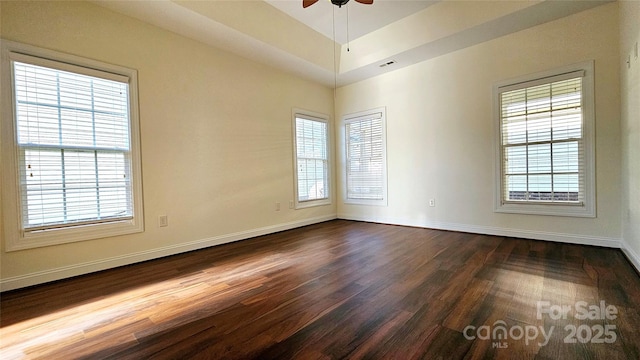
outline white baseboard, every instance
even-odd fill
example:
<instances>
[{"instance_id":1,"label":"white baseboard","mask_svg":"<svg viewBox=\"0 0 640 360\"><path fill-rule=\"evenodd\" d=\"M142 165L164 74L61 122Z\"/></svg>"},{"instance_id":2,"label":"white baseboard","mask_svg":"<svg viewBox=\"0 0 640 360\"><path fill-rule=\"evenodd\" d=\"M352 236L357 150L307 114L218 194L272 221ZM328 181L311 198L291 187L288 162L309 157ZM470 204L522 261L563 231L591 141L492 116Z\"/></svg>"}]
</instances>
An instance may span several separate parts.
<instances>
[{"instance_id":1,"label":"white baseboard","mask_svg":"<svg viewBox=\"0 0 640 360\"><path fill-rule=\"evenodd\" d=\"M571 234L483 226L443 222L421 222L395 218L372 218L338 214L285 223L188 242L140 252L88 262L7 278L0 280L0 291L6 291L44 283L112 268L200 249L273 233L331 220L338 218L341 219L399 225L428 228L443 230L541 240L616 248L621 248L636 269L640 272L640 256L631 249L622 239Z\"/></svg>"},{"instance_id":2,"label":"white baseboard","mask_svg":"<svg viewBox=\"0 0 640 360\"><path fill-rule=\"evenodd\" d=\"M567 233L560 233L528 230L485 226L443 222L420 221L398 218L378 218L374 219L356 216L342 214L338 214L338 219L352 220L418 227L452 231L501 236L568 243L616 248L621 248L622 244L621 239L616 238L582 235Z\"/></svg>"},{"instance_id":3,"label":"white baseboard","mask_svg":"<svg viewBox=\"0 0 640 360\"><path fill-rule=\"evenodd\" d=\"M640 255L633 250L628 244L625 240L623 243L622 250L628 259L638 272L640 273Z\"/></svg>"},{"instance_id":4,"label":"white baseboard","mask_svg":"<svg viewBox=\"0 0 640 360\"><path fill-rule=\"evenodd\" d=\"M131 264L209 247L269 234L335 219L335 214L280 224L208 238L163 247L120 256L66 266L3 279L0 280L0 291L6 291L44 283L103 270Z\"/></svg>"}]
</instances>

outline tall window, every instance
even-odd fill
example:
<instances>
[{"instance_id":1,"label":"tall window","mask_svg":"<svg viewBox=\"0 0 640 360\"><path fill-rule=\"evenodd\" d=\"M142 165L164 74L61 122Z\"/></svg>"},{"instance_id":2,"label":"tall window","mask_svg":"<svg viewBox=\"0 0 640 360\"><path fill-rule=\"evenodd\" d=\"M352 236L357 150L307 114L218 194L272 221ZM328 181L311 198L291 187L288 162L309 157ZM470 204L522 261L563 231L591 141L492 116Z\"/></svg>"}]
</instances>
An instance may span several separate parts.
<instances>
[{"instance_id":1,"label":"tall window","mask_svg":"<svg viewBox=\"0 0 640 360\"><path fill-rule=\"evenodd\" d=\"M500 209L544 214L586 216L592 215L592 182L590 178L593 170L589 153L592 146L591 134L592 112L588 110L593 106L590 94L591 69L578 68L498 87L498 102L500 121Z\"/></svg>"},{"instance_id":2,"label":"tall window","mask_svg":"<svg viewBox=\"0 0 640 360\"><path fill-rule=\"evenodd\" d=\"M369 111L351 115L344 118L346 161L346 203L381 205L387 205L386 170L385 114L384 108L380 108Z\"/></svg>"},{"instance_id":3,"label":"tall window","mask_svg":"<svg viewBox=\"0 0 640 360\"><path fill-rule=\"evenodd\" d=\"M11 127L15 135L13 143L17 157L14 170L17 180L18 218L22 239L14 243L16 248L27 247L41 241L59 243L52 235L66 242L61 235L82 239L119 234L125 228L140 230L141 225L135 225L134 217L140 215L142 204L136 204L138 178L132 144L131 76L87 67L25 54L24 52L7 50L10 59L12 107L13 113Z\"/></svg>"},{"instance_id":4,"label":"tall window","mask_svg":"<svg viewBox=\"0 0 640 360\"><path fill-rule=\"evenodd\" d=\"M297 112L294 115L295 145L294 143L295 155L296 208L319 205L330 204L329 159L329 154L328 149L329 139L328 120L320 115L312 116Z\"/></svg>"}]
</instances>

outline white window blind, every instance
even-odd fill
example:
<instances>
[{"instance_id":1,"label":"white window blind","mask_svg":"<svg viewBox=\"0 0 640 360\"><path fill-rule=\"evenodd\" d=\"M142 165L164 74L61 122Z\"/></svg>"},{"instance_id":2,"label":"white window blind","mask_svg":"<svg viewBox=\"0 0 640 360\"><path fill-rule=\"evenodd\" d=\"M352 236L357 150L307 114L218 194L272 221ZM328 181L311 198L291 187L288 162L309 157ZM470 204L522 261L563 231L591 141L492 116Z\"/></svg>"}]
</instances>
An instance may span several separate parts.
<instances>
[{"instance_id":1,"label":"white window blind","mask_svg":"<svg viewBox=\"0 0 640 360\"><path fill-rule=\"evenodd\" d=\"M129 118L129 85L112 74L104 73L104 77L92 76L101 72L90 69L84 70L91 75L18 61L12 61L13 73L17 142L19 157L20 196L23 228L26 232L91 223L130 219L133 215ZM68 69L67 63L60 66Z\"/></svg>"},{"instance_id":2,"label":"white window blind","mask_svg":"<svg viewBox=\"0 0 640 360\"><path fill-rule=\"evenodd\" d=\"M502 203L540 203L572 205L583 205L585 200L585 155L582 82L585 72L581 70L503 87L499 91L502 169Z\"/></svg>"},{"instance_id":3,"label":"white window blind","mask_svg":"<svg viewBox=\"0 0 640 360\"><path fill-rule=\"evenodd\" d=\"M384 124L382 112L375 112L345 120L346 152L346 200L380 201L386 201L386 163L384 133Z\"/></svg>"},{"instance_id":4,"label":"white window blind","mask_svg":"<svg viewBox=\"0 0 640 360\"><path fill-rule=\"evenodd\" d=\"M296 194L298 204L303 203L309 203L316 200L329 199L329 165L328 142L328 124L327 120L295 113L294 118L295 135L296 183L297 187Z\"/></svg>"}]
</instances>

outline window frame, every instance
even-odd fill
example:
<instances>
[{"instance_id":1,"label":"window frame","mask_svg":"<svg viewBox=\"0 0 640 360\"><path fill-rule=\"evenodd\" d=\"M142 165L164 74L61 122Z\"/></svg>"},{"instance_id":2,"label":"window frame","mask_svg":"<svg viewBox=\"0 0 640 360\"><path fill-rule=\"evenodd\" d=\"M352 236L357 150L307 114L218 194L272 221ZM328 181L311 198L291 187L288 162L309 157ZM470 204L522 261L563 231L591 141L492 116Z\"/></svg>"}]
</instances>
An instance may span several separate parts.
<instances>
[{"instance_id":1,"label":"window frame","mask_svg":"<svg viewBox=\"0 0 640 360\"><path fill-rule=\"evenodd\" d=\"M342 118L341 125L343 136L343 150L344 162L343 195L343 200L345 204L355 205L388 206L388 175L387 152L386 107L379 107L372 109L346 115ZM382 130L382 173L381 177L382 185L382 199L349 198L349 163L348 152L349 142L347 130L347 124L365 120L376 116L376 114L380 114Z\"/></svg>"},{"instance_id":2,"label":"window frame","mask_svg":"<svg viewBox=\"0 0 640 360\"><path fill-rule=\"evenodd\" d=\"M332 172L331 149L331 136L332 130L329 117L323 114L306 110L295 108L292 111L292 126L293 148L294 197L294 209L301 209L318 206L330 205L332 202L332 193L331 176ZM325 188L326 198L303 200L299 200L298 158L297 147L298 143L297 138L297 118L324 123L326 127L326 137L325 141L326 151L326 166L327 170Z\"/></svg>"},{"instance_id":3,"label":"window frame","mask_svg":"<svg viewBox=\"0 0 640 360\"><path fill-rule=\"evenodd\" d=\"M506 213L540 215L579 217L596 217L595 130L594 62L592 60L499 82L493 85L493 107L495 130L495 170L494 211L498 213ZM502 141L501 92L516 90L554 82L553 78L557 78L568 73L583 72L581 95L584 167L581 171L584 177L584 201L580 203L525 201L504 201L504 155Z\"/></svg>"},{"instance_id":4,"label":"window frame","mask_svg":"<svg viewBox=\"0 0 640 360\"><path fill-rule=\"evenodd\" d=\"M13 251L136 233L144 231L144 221L143 206L138 103L137 70L24 44L2 39L1 54L2 88L6 90L0 96L2 103L2 182L2 215L4 223L4 251ZM129 132L131 184L132 217L128 219L121 219L110 221L99 220L67 226L59 226L55 225L34 231L26 231L23 227L23 210L20 198L23 191L20 180L19 159L20 149L17 138L17 124L15 104L15 94L12 61L26 62L23 59L29 59L29 63L56 69L98 77L117 78L126 79L129 89Z\"/></svg>"}]
</instances>

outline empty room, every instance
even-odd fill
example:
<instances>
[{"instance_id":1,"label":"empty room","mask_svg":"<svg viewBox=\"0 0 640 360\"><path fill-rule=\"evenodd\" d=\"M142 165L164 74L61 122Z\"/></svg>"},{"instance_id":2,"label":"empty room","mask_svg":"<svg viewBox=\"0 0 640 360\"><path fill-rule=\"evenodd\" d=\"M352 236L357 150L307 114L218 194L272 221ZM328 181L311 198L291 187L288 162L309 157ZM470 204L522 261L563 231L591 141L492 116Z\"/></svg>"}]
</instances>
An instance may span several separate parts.
<instances>
[{"instance_id":1,"label":"empty room","mask_svg":"<svg viewBox=\"0 0 640 360\"><path fill-rule=\"evenodd\" d=\"M453 0L155 0L0 1L0 359L640 359L640 1L542 0L513 1Z\"/></svg>"}]
</instances>

